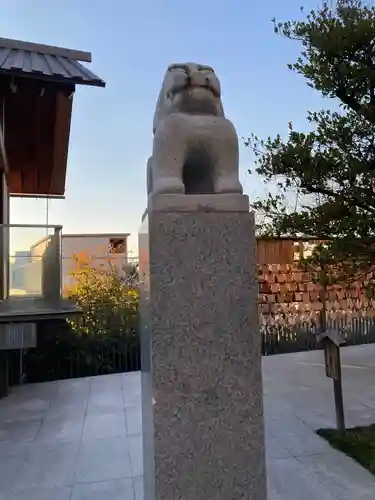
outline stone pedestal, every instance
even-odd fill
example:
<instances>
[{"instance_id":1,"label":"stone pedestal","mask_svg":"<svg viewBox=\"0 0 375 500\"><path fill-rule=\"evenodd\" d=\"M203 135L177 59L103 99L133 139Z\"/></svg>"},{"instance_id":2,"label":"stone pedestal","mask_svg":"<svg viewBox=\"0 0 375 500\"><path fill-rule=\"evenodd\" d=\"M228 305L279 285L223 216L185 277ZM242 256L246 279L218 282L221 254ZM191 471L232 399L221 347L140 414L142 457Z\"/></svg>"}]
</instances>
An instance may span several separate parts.
<instances>
[{"instance_id":1,"label":"stone pedestal","mask_svg":"<svg viewBox=\"0 0 375 500\"><path fill-rule=\"evenodd\" d=\"M139 241L141 279L143 283L141 297L142 335L142 370L145 500L244 500L266 500L261 367L261 349L257 313L257 280L256 276L254 222L253 215L249 213L247 196L234 195L230 205L225 194L220 205L220 195L212 195L215 199L201 203L205 195L180 195L181 199L158 195L149 204L149 212L142 225Z\"/></svg>"}]
</instances>

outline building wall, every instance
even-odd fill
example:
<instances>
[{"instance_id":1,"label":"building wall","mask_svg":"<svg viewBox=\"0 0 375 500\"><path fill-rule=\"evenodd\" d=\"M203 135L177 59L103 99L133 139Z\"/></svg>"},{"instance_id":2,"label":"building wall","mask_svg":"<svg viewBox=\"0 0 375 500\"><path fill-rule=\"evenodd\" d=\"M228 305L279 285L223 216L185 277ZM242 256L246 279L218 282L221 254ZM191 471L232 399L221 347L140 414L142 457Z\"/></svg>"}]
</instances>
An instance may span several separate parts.
<instances>
[{"instance_id":1,"label":"building wall","mask_svg":"<svg viewBox=\"0 0 375 500\"><path fill-rule=\"evenodd\" d=\"M63 288L71 285L73 279L71 274L77 267L77 263L75 257L88 257L92 266L98 269L109 269L110 263L121 270L127 262L127 234L105 234L89 235L82 234L80 235L62 235L62 278ZM118 253L111 251L111 242L123 240L123 244L118 249Z\"/></svg>"},{"instance_id":2,"label":"building wall","mask_svg":"<svg viewBox=\"0 0 375 500\"><path fill-rule=\"evenodd\" d=\"M114 234L81 234L75 235L63 234L61 238L62 267L61 272L63 289L72 284L72 278L71 274L77 267L76 257L90 259L90 265L98 269L109 269L110 266L116 266L120 271L127 262L127 234ZM50 238L44 238L32 245L29 251L17 252L12 263L10 276L11 280L11 287L18 293L41 295L43 259L47 246L50 242Z\"/></svg>"},{"instance_id":3,"label":"building wall","mask_svg":"<svg viewBox=\"0 0 375 500\"><path fill-rule=\"evenodd\" d=\"M25 281L26 268L31 261L30 251L16 251L14 255L13 261L10 262L10 290L17 289L21 289L24 287Z\"/></svg>"}]
</instances>

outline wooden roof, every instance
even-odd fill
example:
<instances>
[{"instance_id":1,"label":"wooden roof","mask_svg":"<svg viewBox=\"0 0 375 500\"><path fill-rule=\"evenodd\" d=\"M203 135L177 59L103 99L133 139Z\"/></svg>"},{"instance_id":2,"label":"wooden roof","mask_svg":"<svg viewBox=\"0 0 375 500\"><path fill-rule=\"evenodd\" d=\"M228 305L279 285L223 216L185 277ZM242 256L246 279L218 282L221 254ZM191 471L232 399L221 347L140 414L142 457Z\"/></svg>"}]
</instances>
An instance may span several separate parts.
<instances>
[{"instance_id":1,"label":"wooden roof","mask_svg":"<svg viewBox=\"0 0 375 500\"><path fill-rule=\"evenodd\" d=\"M76 83L104 87L106 83L82 65L77 60L91 61L91 54L84 52L0 38L0 168L7 172L9 194L44 196L52 195L59 196L64 195L73 97ZM4 146L2 150L2 137Z\"/></svg>"},{"instance_id":2,"label":"wooden roof","mask_svg":"<svg viewBox=\"0 0 375 500\"><path fill-rule=\"evenodd\" d=\"M79 51L15 40L0 38L0 74L19 76L24 76L30 78L36 78L55 82L79 84L104 87L105 82L77 61L82 60L91 63L91 54L86 52Z\"/></svg>"}]
</instances>

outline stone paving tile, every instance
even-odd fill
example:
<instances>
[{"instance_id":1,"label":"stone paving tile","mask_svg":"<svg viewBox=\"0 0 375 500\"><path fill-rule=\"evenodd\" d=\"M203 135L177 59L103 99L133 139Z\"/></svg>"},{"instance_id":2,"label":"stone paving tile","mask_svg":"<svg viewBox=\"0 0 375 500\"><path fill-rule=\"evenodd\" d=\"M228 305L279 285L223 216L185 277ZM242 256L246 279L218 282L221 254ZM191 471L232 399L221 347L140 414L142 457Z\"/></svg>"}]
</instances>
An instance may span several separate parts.
<instances>
[{"instance_id":1,"label":"stone paving tile","mask_svg":"<svg viewBox=\"0 0 375 500\"><path fill-rule=\"evenodd\" d=\"M322 484L325 490L331 492L338 500L373 500L375 497L375 477L365 469L347 456L331 449L327 452L319 455L303 456L297 458L310 477Z\"/></svg>"},{"instance_id":2,"label":"stone paving tile","mask_svg":"<svg viewBox=\"0 0 375 500\"><path fill-rule=\"evenodd\" d=\"M141 476L143 473L143 456L142 435L137 435L135 436L129 436L128 441L129 439L129 448L132 474L133 477Z\"/></svg>"},{"instance_id":3,"label":"stone paving tile","mask_svg":"<svg viewBox=\"0 0 375 500\"><path fill-rule=\"evenodd\" d=\"M332 449L327 441L320 437L311 429L307 428L306 432L295 432L297 433L290 432L286 433L279 439L281 445L290 452L293 456L298 457L308 455L324 453Z\"/></svg>"},{"instance_id":4,"label":"stone paving tile","mask_svg":"<svg viewBox=\"0 0 375 500\"><path fill-rule=\"evenodd\" d=\"M102 499L143 500L142 458L141 379L139 373L71 380L17 387L8 399L0 400L0 500L48 500L69 500ZM320 427L331 427L335 425L332 383L324 375L321 351L263 358L265 421L269 500L375 500L375 477L346 456L334 450L313 431ZM372 365L375 353L375 345L343 349L344 401L348 425L356 425L375 422L375 370Z\"/></svg>"},{"instance_id":5,"label":"stone paving tile","mask_svg":"<svg viewBox=\"0 0 375 500\"><path fill-rule=\"evenodd\" d=\"M34 442L18 455L12 458L18 459L16 478L14 476L10 485L10 489L14 491L19 491L36 488L44 489L72 485L74 481L74 476L78 455L78 444L57 442L46 445Z\"/></svg>"},{"instance_id":6,"label":"stone paving tile","mask_svg":"<svg viewBox=\"0 0 375 500\"><path fill-rule=\"evenodd\" d=\"M87 404L86 411L86 415L89 416L95 413L111 413L123 410L122 397L121 390L116 392L102 393L98 395L90 395Z\"/></svg>"},{"instance_id":7,"label":"stone paving tile","mask_svg":"<svg viewBox=\"0 0 375 500\"><path fill-rule=\"evenodd\" d=\"M333 410L329 413L322 413L320 414L316 413L314 414L309 412L307 408L302 409L304 410L294 410L299 412L295 414L302 422L309 426L312 430L316 430L322 428L334 428L336 424L335 416Z\"/></svg>"},{"instance_id":8,"label":"stone paving tile","mask_svg":"<svg viewBox=\"0 0 375 500\"><path fill-rule=\"evenodd\" d=\"M141 476L133 478L134 491L135 495L135 500L143 500L144 496L143 482L143 478L144 477Z\"/></svg>"},{"instance_id":9,"label":"stone paving tile","mask_svg":"<svg viewBox=\"0 0 375 500\"><path fill-rule=\"evenodd\" d=\"M68 401L52 402L49 410L46 415L46 417L53 418L57 417L72 418L76 419L85 417L87 408L87 400L79 398L75 401Z\"/></svg>"},{"instance_id":10,"label":"stone paving tile","mask_svg":"<svg viewBox=\"0 0 375 500\"><path fill-rule=\"evenodd\" d=\"M98 439L92 439L86 442L82 441L80 449L75 472L74 482L77 483L85 482L86 483L118 479L129 478L132 476L128 439L126 436L121 438L117 437Z\"/></svg>"},{"instance_id":11,"label":"stone paving tile","mask_svg":"<svg viewBox=\"0 0 375 500\"><path fill-rule=\"evenodd\" d=\"M8 492L1 494L0 492L0 500L71 500L71 487L61 487L59 488L50 488L46 489L34 488L30 488L24 491Z\"/></svg>"},{"instance_id":12,"label":"stone paving tile","mask_svg":"<svg viewBox=\"0 0 375 500\"><path fill-rule=\"evenodd\" d=\"M265 443L267 456L273 459L274 458L292 458L292 455L288 449L284 446L275 438L266 436Z\"/></svg>"},{"instance_id":13,"label":"stone paving tile","mask_svg":"<svg viewBox=\"0 0 375 500\"><path fill-rule=\"evenodd\" d=\"M14 443L29 442L33 440L37 434L42 424L42 419L38 419L34 420L21 422L20 421L12 422L8 421L4 422L0 422L0 449L2 443Z\"/></svg>"},{"instance_id":14,"label":"stone paving tile","mask_svg":"<svg viewBox=\"0 0 375 500\"><path fill-rule=\"evenodd\" d=\"M295 457L290 458L272 459L267 460L268 481L268 500L339 500L333 494L324 488L315 477L310 475L309 473Z\"/></svg>"},{"instance_id":15,"label":"stone paving tile","mask_svg":"<svg viewBox=\"0 0 375 500\"><path fill-rule=\"evenodd\" d=\"M134 372L136 373L123 374L122 379L122 389L123 405L125 409L132 408L141 408L141 377L139 372Z\"/></svg>"},{"instance_id":16,"label":"stone paving tile","mask_svg":"<svg viewBox=\"0 0 375 500\"><path fill-rule=\"evenodd\" d=\"M81 438L82 434L84 419L84 415L72 416L57 415L57 416L48 417L44 418L34 439L35 442L46 444L57 442L79 442Z\"/></svg>"},{"instance_id":17,"label":"stone paving tile","mask_svg":"<svg viewBox=\"0 0 375 500\"><path fill-rule=\"evenodd\" d=\"M142 433L142 417L141 408L137 408L136 407L132 408L127 408L125 411L126 419L127 433L129 436L133 435L137 435Z\"/></svg>"},{"instance_id":18,"label":"stone paving tile","mask_svg":"<svg viewBox=\"0 0 375 500\"><path fill-rule=\"evenodd\" d=\"M97 413L86 416L83 426L82 441L89 441L93 439L105 438L122 437L126 437L126 419L123 411L114 411L111 413L107 412L105 413L98 411Z\"/></svg>"},{"instance_id":19,"label":"stone paving tile","mask_svg":"<svg viewBox=\"0 0 375 500\"><path fill-rule=\"evenodd\" d=\"M134 488L132 478L129 479L125 479L109 481L97 482L86 484L77 484L73 486L71 500L134 500Z\"/></svg>"},{"instance_id":20,"label":"stone paving tile","mask_svg":"<svg viewBox=\"0 0 375 500\"><path fill-rule=\"evenodd\" d=\"M346 423L347 427L360 426L367 426L375 423L375 409L370 408L363 405L362 409L356 408L358 409L350 409L345 411Z\"/></svg>"},{"instance_id":21,"label":"stone paving tile","mask_svg":"<svg viewBox=\"0 0 375 500\"><path fill-rule=\"evenodd\" d=\"M90 391L91 395L95 395L95 393L107 392L121 392L122 388L122 374L114 374L109 377L102 376L96 377L92 377L90 380Z\"/></svg>"},{"instance_id":22,"label":"stone paving tile","mask_svg":"<svg viewBox=\"0 0 375 500\"><path fill-rule=\"evenodd\" d=\"M26 399L23 393L15 393L6 398L0 400L0 422L4 423L11 422L24 422L42 419L50 409L50 399L41 395L37 396L33 396L32 394L28 394Z\"/></svg>"},{"instance_id":23,"label":"stone paving tile","mask_svg":"<svg viewBox=\"0 0 375 500\"><path fill-rule=\"evenodd\" d=\"M23 461L23 455L19 453L19 454L14 455L1 458L0 467L0 494L6 498L6 495L19 477L19 470L22 465Z\"/></svg>"}]
</instances>

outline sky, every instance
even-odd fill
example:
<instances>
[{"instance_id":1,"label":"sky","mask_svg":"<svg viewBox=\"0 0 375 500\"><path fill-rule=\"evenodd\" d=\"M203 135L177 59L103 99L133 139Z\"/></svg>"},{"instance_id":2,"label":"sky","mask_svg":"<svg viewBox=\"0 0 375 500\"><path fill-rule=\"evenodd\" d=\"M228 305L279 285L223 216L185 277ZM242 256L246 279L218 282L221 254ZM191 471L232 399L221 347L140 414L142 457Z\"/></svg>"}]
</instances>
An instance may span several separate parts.
<instances>
[{"instance_id":1,"label":"sky","mask_svg":"<svg viewBox=\"0 0 375 500\"><path fill-rule=\"evenodd\" d=\"M298 42L289 41L274 34L271 19L288 20L301 18L300 5L308 9L317 7L318 0L259 1L253 0L139 0L135 1L123 0L0 0L0 36L88 51L92 52L92 63L87 67L107 82L106 89L78 86L74 99L65 199L49 201L49 224L63 224L65 233L112 232L131 233L130 249L135 254L140 219L146 205L146 162L152 147L152 121L157 97L166 68L170 63L191 61L212 65L221 80L224 109L227 117L235 124L240 142L240 175L245 191L252 200L265 194L265 188L261 179L246 172L253 167L253 158L241 139L252 133L264 138L278 134L286 136L288 123L291 119L296 129L307 130L306 111L322 107L320 96L308 87L303 77L289 71L286 64L296 60L301 48ZM13 199L11 205L11 223L46 223L46 202L42 200Z\"/></svg>"}]
</instances>

